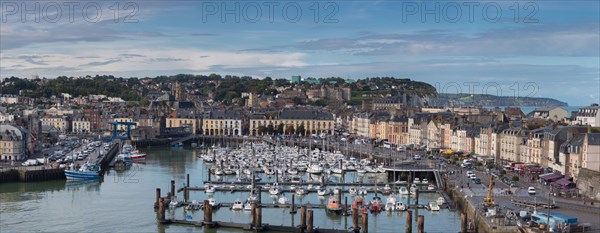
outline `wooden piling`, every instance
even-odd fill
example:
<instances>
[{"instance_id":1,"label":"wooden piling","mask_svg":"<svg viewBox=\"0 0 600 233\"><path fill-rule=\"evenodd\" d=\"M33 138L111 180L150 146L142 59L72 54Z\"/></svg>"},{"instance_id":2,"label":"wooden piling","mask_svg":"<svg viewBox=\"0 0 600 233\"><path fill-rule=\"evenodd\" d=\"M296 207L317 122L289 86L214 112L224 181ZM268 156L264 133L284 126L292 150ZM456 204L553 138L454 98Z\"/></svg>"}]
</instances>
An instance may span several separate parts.
<instances>
[{"instance_id":1,"label":"wooden piling","mask_svg":"<svg viewBox=\"0 0 600 233\"><path fill-rule=\"evenodd\" d=\"M164 222L165 220L165 207L164 198L160 197L162 198L159 198L158 206L159 210L159 220L160 222Z\"/></svg>"},{"instance_id":2,"label":"wooden piling","mask_svg":"<svg viewBox=\"0 0 600 233\"><path fill-rule=\"evenodd\" d=\"M308 214L307 219L308 223L307 224L307 232L313 232L314 228L313 221L313 210L308 210L307 213L308 211L307 216Z\"/></svg>"},{"instance_id":3,"label":"wooden piling","mask_svg":"<svg viewBox=\"0 0 600 233\"><path fill-rule=\"evenodd\" d=\"M184 202L188 202L189 198L189 187L185 186L187 187L184 187Z\"/></svg>"},{"instance_id":4,"label":"wooden piling","mask_svg":"<svg viewBox=\"0 0 600 233\"><path fill-rule=\"evenodd\" d=\"M177 195L175 193L175 181L173 180L171 180L170 187L170 191L172 196L173 196Z\"/></svg>"},{"instance_id":5,"label":"wooden piling","mask_svg":"<svg viewBox=\"0 0 600 233\"><path fill-rule=\"evenodd\" d=\"M255 203L251 203L251 225L254 226L256 225L256 205Z\"/></svg>"},{"instance_id":6,"label":"wooden piling","mask_svg":"<svg viewBox=\"0 0 600 233\"><path fill-rule=\"evenodd\" d=\"M467 233L467 214L465 213L461 213L461 233Z\"/></svg>"},{"instance_id":7,"label":"wooden piling","mask_svg":"<svg viewBox=\"0 0 600 233\"><path fill-rule=\"evenodd\" d=\"M212 224L212 206L210 205L208 200L204 200L204 223L209 225Z\"/></svg>"},{"instance_id":8,"label":"wooden piling","mask_svg":"<svg viewBox=\"0 0 600 233\"><path fill-rule=\"evenodd\" d=\"M160 207L159 206L159 200L161 196L161 190L160 188L156 188L156 198L154 206L156 208Z\"/></svg>"},{"instance_id":9,"label":"wooden piling","mask_svg":"<svg viewBox=\"0 0 600 233\"><path fill-rule=\"evenodd\" d=\"M419 203L419 189L417 189L419 188L415 189L415 205L418 205Z\"/></svg>"},{"instance_id":10,"label":"wooden piling","mask_svg":"<svg viewBox=\"0 0 600 233\"><path fill-rule=\"evenodd\" d=\"M362 232L364 233L368 233L368 212L363 212L362 217Z\"/></svg>"},{"instance_id":11,"label":"wooden piling","mask_svg":"<svg viewBox=\"0 0 600 233\"><path fill-rule=\"evenodd\" d=\"M346 213L345 215L347 215L348 207L348 198L346 195L344 198L345 202L344 200L344 210Z\"/></svg>"},{"instance_id":12,"label":"wooden piling","mask_svg":"<svg viewBox=\"0 0 600 233\"><path fill-rule=\"evenodd\" d=\"M406 222L406 233L412 233L412 211L408 210L410 211L407 211Z\"/></svg>"},{"instance_id":13,"label":"wooden piling","mask_svg":"<svg viewBox=\"0 0 600 233\"><path fill-rule=\"evenodd\" d=\"M259 205L258 205L255 212L256 216L255 221L255 229L259 230L262 229L262 207Z\"/></svg>"},{"instance_id":14,"label":"wooden piling","mask_svg":"<svg viewBox=\"0 0 600 233\"><path fill-rule=\"evenodd\" d=\"M301 214L300 212L301 223L300 225L301 229L306 229L307 225L306 227L307 222L306 221L307 207L304 205L302 205L300 209Z\"/></svg>"},{"instance_id":15,"label":"wooden piling","mask_svg":"<svg viewBox=\"0 0 600 233\"><path fill-rule=\"evenodd\" d=\"M354 231L355 232L357 232L359 228L358 212L358 208L352 208L352 223Z\"/></svg>"},{"instance_id":16,"label":"wooden piling","mask_svg":"<svg viewBox=\"0 0 600 233\"><path fill-rule=\"evenodd\" d=\"M418 215L418 233L424 233L424 216L422 215Z\"/></svg>"},{"instance_id":17,"label":"wooden piling","mask_svg":"<svg viewBox=\"0 0 600 233\"><path fill-rule=\"evenodd\" d=\"M296 213L297 209L296 211L295 200L295 195L292 194L292 198L290 208L290 213L292 214Z\"/></svg>"},{"instance_id":18,"label":"wooden piling","mask_svg":"<svg viewBox=\"0 0 600 233\"><path fill-rule=\"evenodd\" d=\"M190 175L188 174L186 174L186 187L190 187Z\"/></svg>"}]
</instances>

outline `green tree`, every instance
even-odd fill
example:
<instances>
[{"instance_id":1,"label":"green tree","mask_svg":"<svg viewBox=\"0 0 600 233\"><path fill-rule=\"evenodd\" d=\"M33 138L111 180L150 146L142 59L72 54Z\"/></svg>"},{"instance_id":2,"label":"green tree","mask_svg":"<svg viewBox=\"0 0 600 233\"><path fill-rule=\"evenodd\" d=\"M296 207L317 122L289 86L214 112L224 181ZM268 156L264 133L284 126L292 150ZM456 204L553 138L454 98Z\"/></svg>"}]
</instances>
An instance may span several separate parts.
<instances>
[{"instance_id":1,"label":"green tree","mask_svg":"<svg viewBox=\"0 0 600 233\"><path fill-rule=\"evenodd\" d=\"M297 133L303 136L306 135L304 124L300 124L296 130L296 134Z\"/></svg>"}]
</instances>

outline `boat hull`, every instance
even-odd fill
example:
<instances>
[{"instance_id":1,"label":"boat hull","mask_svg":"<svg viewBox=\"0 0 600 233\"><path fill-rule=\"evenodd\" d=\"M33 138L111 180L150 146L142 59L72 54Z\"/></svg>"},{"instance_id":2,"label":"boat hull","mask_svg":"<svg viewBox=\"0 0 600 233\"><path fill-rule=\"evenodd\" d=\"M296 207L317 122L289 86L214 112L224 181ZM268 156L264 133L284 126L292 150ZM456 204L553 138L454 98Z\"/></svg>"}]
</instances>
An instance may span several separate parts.
<instances>
[{"instance_id":1,"label":"boat hull","mask_svg":"<svg viewBox=\"0 0 600 233\"><path fill-rule=\"evenodd\" d=\"M68 180L73 180L92 179L98 179L100 178L100 174L96 172L83 172L77 171L65 170L65 175Z\"/></svg>"}]
</instances>

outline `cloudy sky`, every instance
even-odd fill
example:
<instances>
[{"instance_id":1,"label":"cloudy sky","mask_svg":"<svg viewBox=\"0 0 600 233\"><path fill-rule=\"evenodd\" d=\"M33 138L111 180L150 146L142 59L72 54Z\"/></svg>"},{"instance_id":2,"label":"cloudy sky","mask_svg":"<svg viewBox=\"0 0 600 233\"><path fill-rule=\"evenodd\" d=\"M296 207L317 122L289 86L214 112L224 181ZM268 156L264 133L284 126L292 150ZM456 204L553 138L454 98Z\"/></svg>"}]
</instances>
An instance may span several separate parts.
<instances>
[{"instance_id":1,"label":"cloudy sky","mask_svg":"<svg viewBox=\"0 0 600 233\"><path fill-rule=\"evenodd\" d=\"M2 2L0 32L0 74L2 78L11 76L30 77L34 75L51 78L61 75L74 76L108 74L125 77L149 77L182 73L205 74L213 73L285 78L295 75L306 77L328 77L361 78L375 76L394 76L423 81L436 85L440 92L486 93L513 96L537 96L557 98L573 105L585 105L600 101L600 3L594 0L578 1L415 1L312 1L308 0L280 2L224 1L105 1L48 1Z\"/></svg>"}]
</instances>

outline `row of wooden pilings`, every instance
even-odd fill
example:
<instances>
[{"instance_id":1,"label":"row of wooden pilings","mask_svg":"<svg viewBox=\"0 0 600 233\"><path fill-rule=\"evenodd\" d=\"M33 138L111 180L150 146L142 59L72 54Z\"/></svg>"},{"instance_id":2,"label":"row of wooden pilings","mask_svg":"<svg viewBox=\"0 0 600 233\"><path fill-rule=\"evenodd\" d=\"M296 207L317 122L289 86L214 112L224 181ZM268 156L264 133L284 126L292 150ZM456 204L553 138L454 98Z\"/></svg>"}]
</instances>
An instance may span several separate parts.
<instances>
[{"instance_id":1,"label":"row of wooden pilings","mask_svg":"<svg viewBox=\"0 0 600 233\"><path fill-rule=\"evenodd\" d=\"M358 208L352 208L351 214L352 216L352 225L353 231L357 233L359 232L368 233L368 212L359 210ZM305 232L314 232L314 214L313 210L308 210L306 205L302 205L300 208L300 228ZM251 225L254 226L255 230L261 230L262 222L262 218L261 195L258 195L258 203L253 203L251 208ZM166 198L161 196L161 189L156 187L156 194L155 207L158 211L158 217L160 222L165 222L165 211L168 204L165 200ZM212 219L212 207L206 199L203 206L204 214L202 224L210 227L215 225ZM413 227L412 212L408 209L406 217L406 224L405 229L407 233L412 232ZM424 215L417 215L417 233L424 233ZM189 198L189 193L190 177L188 173L186 176L186 183L184 189L184 201L187 202ZM466 233L467 231L467 217L465 213L461 213L461 232ZM290 207L290 213L294 215L297 211L295 203L295 197L293 194ZM171 179L170 186L170 192L167 198L174 196L175 192L175 181ZM345 197L345 206L349 208L347 197ZM341 203L341 192L338 196L338 203ZM418 191L416 194L416 200L418 204ZM359 219L362 220L362 225L359 224Z\"/></svg>"}]
</instances>

